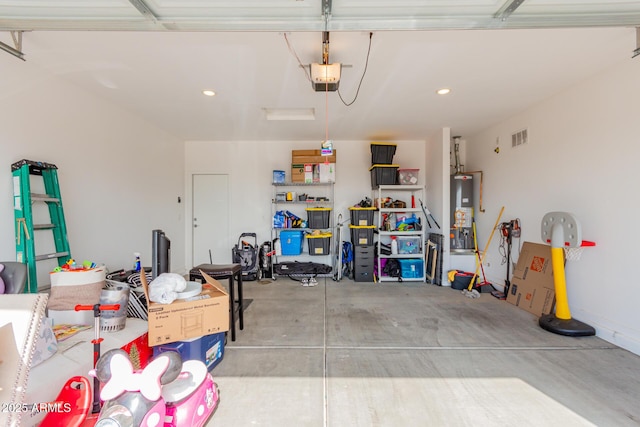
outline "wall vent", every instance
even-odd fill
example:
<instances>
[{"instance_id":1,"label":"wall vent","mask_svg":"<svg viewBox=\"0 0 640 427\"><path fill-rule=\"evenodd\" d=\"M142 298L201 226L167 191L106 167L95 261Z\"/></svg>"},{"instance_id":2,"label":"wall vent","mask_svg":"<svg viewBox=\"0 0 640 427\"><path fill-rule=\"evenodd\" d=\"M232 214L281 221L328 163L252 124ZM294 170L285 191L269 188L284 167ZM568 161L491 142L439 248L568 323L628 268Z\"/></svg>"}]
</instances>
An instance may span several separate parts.
<instances>
[{"instance_id":1,"label":"wall vent","mask_svg":"<svg viewBox=\"0 0 640 427\"><path fill-rule=\"evenodd\" d=\"M528 143L528 129L524 129L519 131L512 134L512 148L514 148Z\"/></svg>"}]
</instances>

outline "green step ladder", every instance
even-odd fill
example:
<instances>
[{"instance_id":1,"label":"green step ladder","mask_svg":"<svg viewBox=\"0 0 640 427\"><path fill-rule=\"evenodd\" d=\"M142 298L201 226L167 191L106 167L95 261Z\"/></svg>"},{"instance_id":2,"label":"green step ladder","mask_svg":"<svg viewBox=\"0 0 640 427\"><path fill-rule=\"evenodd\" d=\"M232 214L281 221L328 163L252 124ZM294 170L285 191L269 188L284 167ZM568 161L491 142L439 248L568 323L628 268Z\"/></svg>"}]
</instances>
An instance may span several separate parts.
<instances>
[{"instance_id":1,"label":"green step ladder","mask_svg":"<svg viewBox=\"0 0 640 427\"><path fill-rule=\"evenodd\" d=\"M35 293L39 292L36 264L37 261L56 259L59 267L65 264L71 257L64 214L57 173L56 165L48 163L23 159L11 165L13 178L16 243L16 261L27 264L28 270L28 279L25 293ZM36 254L35 231L43 231L53 231L53 237L55 252L44 254ZM34 224L34 207L35 203L45 203L48 208L50 223ZM44 194L33 193L31 189L31 176L41 176L44 184Z\"/></svg>"}]
</instances>

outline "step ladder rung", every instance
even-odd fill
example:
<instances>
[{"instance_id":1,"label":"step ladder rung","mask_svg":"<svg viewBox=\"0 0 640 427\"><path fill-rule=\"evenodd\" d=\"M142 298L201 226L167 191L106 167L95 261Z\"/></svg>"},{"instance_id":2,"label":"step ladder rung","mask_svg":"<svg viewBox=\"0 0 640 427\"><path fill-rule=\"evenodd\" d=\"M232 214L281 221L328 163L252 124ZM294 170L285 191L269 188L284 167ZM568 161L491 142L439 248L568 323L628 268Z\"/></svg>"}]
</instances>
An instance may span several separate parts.
<instances>
[{"instance_id":1,"label":"step ladder rung","mask_svg":"<svg viewBox=\"0 0 640 427\"><path fill-rule=\"evenodd\" d=\"M31 193L31 201L52 202L56 203L60 202L60 199L44 194Z\"/></svg>"},{"instance_id":2,"label":"step ladder rung","mask_svg":"<svg viewBox=\"0 0 640 427\"><path fill-rule=\"evenodd\" d=\"M51 259L69 255L69 252L64 251L66 252L59 252L47 254L44 254L36 256L36 261L39 261Z\"/></svg>"},{"instance_id":3,"label":"step ladder rung","mask_svg":"<svg viewBox=\"0 0 640 427\"><path fill-rule=\"evenodd\" d=\"M55 226L55 224L34 224L33 226L34 230L42 230L53 229Z\"/></svg>"}]
</instances>

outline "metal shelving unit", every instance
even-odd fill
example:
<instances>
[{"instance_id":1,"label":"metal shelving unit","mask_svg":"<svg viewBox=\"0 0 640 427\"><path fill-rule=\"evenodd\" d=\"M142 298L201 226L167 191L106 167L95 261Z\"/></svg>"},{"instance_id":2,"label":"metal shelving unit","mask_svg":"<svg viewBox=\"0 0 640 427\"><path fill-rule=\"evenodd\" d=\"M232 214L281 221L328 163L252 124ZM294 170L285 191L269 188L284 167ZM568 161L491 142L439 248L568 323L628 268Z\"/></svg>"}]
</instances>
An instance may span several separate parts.
<instances>
[{"instance_id":1,"label":"metal shelving unit","mask_svg":"<svg viewBox=\"0 0 640 427\"><path fill-rule=\"evenodd\" d=\"M378 281L399 281L399 277L384 276L381 271L387 259L416 260L416 265L421 260L421 266L413 277L401 277L402 281L426 281L425 252L425 231L423 213L420 207L411 207L411 199L418 206L419 200L424 200L424 187L419 185L380 185L374 191L374 197L378 200L389 198L396 200L403 200L408 207L402 208L392 208L380 207L376 213L376 223L378 231L377 249L378 257L377 261ZM417 253L382 254L381 248L383 244L390 245L393 236L398 237L416 237L420 248ZM421 225L419 230L384 230L383 224L385 215L395 215L396 219L400 216L411 217L414 213L420 220Z\"/></svg>"},{"instance_id":2,"label":"metal shelving unit","mask_svg":"<svg viewBox=\"0 0 640 427\"><path fill-rule=\"evenodd\" d=\"M306 235L318 230L322 232L332 232L334 225L334 182L320 183L288 183L273 183L272 206L271 212L272 216L271 237L272 241L280 236L280 232L293 230L300 231ZM284 228L274 227L273 218L278 210L287 210L303 219L307 218L306 208L330 208L328 227L319 229L306 227ZM321 263L333 267L334 245L332 241L336 237L332 235L329 244L328 253L323 255L314 255L309 253L307 242L303 241L302 246L302 252L298 255L273 255L272 266L273 278L278 277L273 267L276 263L293 260ZM334 271L329 273L313 275L317 277L333 277ZM295 192L290 201L285 200L288 192ZM303 200L298 199L303 193L309 196ZM327 200L314 200L320 197ZM304 277L309 275L291 275ZM283 200L282 193L286 194Z\"/></svg>"}]
</instances>

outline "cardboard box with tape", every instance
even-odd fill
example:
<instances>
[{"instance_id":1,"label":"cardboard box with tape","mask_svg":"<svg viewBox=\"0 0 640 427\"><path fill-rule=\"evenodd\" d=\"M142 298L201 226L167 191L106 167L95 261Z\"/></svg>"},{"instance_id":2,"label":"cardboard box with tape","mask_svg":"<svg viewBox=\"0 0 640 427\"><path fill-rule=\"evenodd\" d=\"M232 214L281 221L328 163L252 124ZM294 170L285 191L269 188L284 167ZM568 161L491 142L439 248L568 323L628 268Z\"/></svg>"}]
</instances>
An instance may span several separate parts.
<instances>
[{"instance_id":1,"label":"cardboard box with tape","mask_svg":"<svg viewBox=\"0 0 640 427\"><path fill-rule=\"evenodd\" d=\"M551 259L551 249L549 245L528 242L524 242L511 280L511 284L506 301L538 316L551 313L555 302L555 291Z\"/></svg>"},{"instance_id":2,"label":"cardboard box with tape","mask_svg":"<svg viewBox=\"0 0 640 427\"><path fill-rule=\"evenodd\" d=\"M322 156L322 150L292 150L292 164L307 164L330 163L336 163L337 155L337 150L333 150L333 154L326 156Z\"/></svg>"},{"instance_id":3,"label":"cardboard box with tape","mask_svg":"<svg viewBox=\"0 0 640 427\"><path fill-rule=\"evenodd\" d=\"M149 300L148 286L145 275L140 275L142 284L148 303L148 338L149 346L156 346L162 344L185 340L211 334L229 331L229 295L220 283L202 271L201 273L206 282L202 286L202 291L198 295L184 299L178 299L169 304L154 303Z\"/></svg>"}]
</instances>

